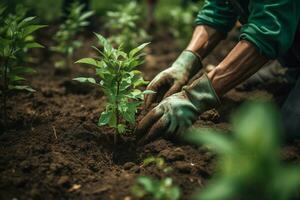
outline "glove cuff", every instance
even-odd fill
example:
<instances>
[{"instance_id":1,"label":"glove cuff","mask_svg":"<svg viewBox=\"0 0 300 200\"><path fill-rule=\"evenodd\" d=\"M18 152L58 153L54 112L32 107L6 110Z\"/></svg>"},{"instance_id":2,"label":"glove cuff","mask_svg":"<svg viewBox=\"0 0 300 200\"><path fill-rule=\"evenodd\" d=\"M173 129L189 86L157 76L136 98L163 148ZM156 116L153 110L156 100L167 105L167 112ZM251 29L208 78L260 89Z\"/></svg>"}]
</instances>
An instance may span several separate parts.
<instances>
[{"instance_id":1,"label":"glove cuff","mask_svg":"<svg viewBox=\"0 0 300 200\"><path fill-rule=\"evenodd\" d=\"M176 60L171 67L180 68L184 71L188 71L190 75L189 79L190 78L193 76L203 67L200 57L191 51L187 50L184 50Z\"/></svg>"},{"instance_id":2,"label":"glove cuff","mask_svg":"<svg viewBox=\"0 0 300 200\"><path fill-rule=\"evenodd\" d=\"M190 101L195 107L199 113L201 113L215 107L220 104L220 101L209 79L205 73L203 76L193 82L191 85L183 87L183 91L185 92Z\"/></svg>"}]
</instances>

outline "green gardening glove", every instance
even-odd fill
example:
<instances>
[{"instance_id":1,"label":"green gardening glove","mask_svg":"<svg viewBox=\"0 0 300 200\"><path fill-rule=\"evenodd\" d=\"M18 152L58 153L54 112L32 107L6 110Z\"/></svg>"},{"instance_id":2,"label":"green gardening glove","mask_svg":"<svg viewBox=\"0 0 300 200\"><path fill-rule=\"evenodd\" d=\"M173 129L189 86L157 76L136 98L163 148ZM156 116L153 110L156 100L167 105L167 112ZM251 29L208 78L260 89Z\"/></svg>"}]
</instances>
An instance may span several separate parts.
<instances>
[{"instance_id":1,"label":"green gardening glove","mask_svg":"<svg viewBox=\"0 0 300 200\"><path fill-rule=\"evenodd\" d=\"M160 136L177 135L181 133L193 124L197 119L200 114L214 107L219 103L219 99L214 90L209 79L205 73L203 76L196 80L189 86L185 86L181 92L172 95L163 100L160 104L150 111L141 121L137 127L136 132L137 136L139 139L139 144L144 144L149 142L155 139Z\"/></svg>"},{"instance_id":2,"label":"green gardening glove","mask_svg":"<svg viewBox=\"0 0 300 200\"><path fill-rule=\"evenodd\" d=\"M177 59L172 65L172 66L165 70L159 73L148 85L147 90L155 91L155 93L145 95L145 107L148 108L151 104L155 102L160 102L164 98L169 96L181 90L183 86L187 84L190 79L202 68L202 65L200 59L197 55L190 51L185 50L181 54Z\"/></svg>"}]
</instances>

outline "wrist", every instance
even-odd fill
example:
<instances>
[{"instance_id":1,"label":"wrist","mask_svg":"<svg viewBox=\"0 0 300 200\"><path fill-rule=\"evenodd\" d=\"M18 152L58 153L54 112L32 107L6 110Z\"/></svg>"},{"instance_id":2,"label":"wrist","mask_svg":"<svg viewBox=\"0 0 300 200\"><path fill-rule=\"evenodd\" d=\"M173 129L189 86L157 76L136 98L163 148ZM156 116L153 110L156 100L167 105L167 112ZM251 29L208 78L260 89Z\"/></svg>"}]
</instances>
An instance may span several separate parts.
<instances>
[{"instance_id":1,"label":"wrist","mask_svg":"<svg viewBox=\"0 0 300 200\"><path fill-rule=\"evenodd\" d=\"M209 26L205 25L200 25L195 28L195 29L191 40L186 49L187 50L195 53L196 54L203 60L220 41L224 38L223 34L220 33L215 29Z\"/></svg>"},{"instance_id":2,"label":"wrist","mask_svg":"<svg viewBox=\"0 0 300 200\"><path fill-rule=\"evenodd\" d=\"M201 60L199 56L193 52L188 50L184 50L173 64L172 67L179 69L180 72L181 70L184 74L185 73L191 74L188 76L192 76L195 75L198 71L202 69L202 64Z\"/></svg>"}]
</instances>

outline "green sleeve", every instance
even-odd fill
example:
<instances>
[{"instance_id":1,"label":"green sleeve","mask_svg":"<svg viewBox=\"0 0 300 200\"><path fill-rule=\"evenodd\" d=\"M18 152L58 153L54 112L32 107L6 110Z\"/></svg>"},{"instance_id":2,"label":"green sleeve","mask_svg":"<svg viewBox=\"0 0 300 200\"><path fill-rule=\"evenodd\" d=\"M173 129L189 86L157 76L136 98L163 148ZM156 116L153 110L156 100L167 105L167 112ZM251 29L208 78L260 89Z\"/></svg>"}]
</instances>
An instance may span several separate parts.
<instances>
[{"instance_id":1,"label":"green sleeve","mask_svg":"<svg viewBox=\"0 0 300 200\"><path fill-rule=\"evenodd\" d=\"M237 15L232 7L227 1L221 0L205 0L204 6L198 14L196 20L196 24L198 25L202 24L211 26L212 27L225 34L226 34L232 29L234 25L237 20Z\"/></svg>"},{"instance_id":2,"label":"green sleeve","mask_svg":"<svg viewBox=\"0 0 300 200\"><path fill-rule=\"evenodd\" d=\"M300 0L250 0L249 9L250 15L246 24L242 26L240 40L247 40L253 43L257 47L261 54L271 59L277 58L285 53L291 46L293 42L297 28L299 20L300 10Z\"/></svg>"}]
</instances>

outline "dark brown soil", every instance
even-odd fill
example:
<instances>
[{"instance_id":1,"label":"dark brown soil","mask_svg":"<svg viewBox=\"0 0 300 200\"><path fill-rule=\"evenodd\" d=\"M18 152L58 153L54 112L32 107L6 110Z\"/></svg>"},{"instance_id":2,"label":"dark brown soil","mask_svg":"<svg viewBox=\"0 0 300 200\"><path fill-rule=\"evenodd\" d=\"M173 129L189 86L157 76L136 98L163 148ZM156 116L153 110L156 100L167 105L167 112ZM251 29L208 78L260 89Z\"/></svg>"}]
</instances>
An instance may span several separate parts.
<instances>
[{"instance_id":1,"label":"dark brown soil","mask_svg":"<svg viewBox=\"0 0 300 200\"><path fill-rule=\"evenodd\" d=\"M44 51L34 52L34 56L40 58L34 65L38 72L35 76L29 78L30 84L38 91L32 94L24 93L10 94L8 104L10 127L9 131L0 136L0 199L133 199L130 193L130 188L138 175L149 175L159 178L168 176L172 177L182 190L182 199L190 199L195 189L201 188L211 176L214 170L214 155L206 149L185 144L161 139L141 147L136 147L134 135L127 134L119 142L114 159L112 158L113 146L113 131L106 127L97 127L96 123L100 113L104 109L105 98L97 88L82 85L72 81L74 77L93 74L93 70L85 66L73 65L71 74L66 76L55 76L53 61L58 57ZM218 109L204 113L197 122L196 126L216 127L225 130L230 130L229 119L232 112L246 99L263 96L273 98L273 94L263 90L256 90L244 92L231 91L223 100L223 104ZM148 50L147 63L141 69L148 80L152 79L157 73L167 67L181 51L174 44L173 39L161 37L153 42ZM142 161L150 155L165 157L168 166L174 168L171 173L165 174L154 166L141 167ZM217 64L234 45L234 35L220 45L204 63ZM296 141L283 148L283 158L291 162L300 162L300 142ZM89 48L94 41L88 37L84 46L75 57L80 58L90 56L93 51ZM46 45L51 45L46 41Z\"/></svg>"}]
</instances>

